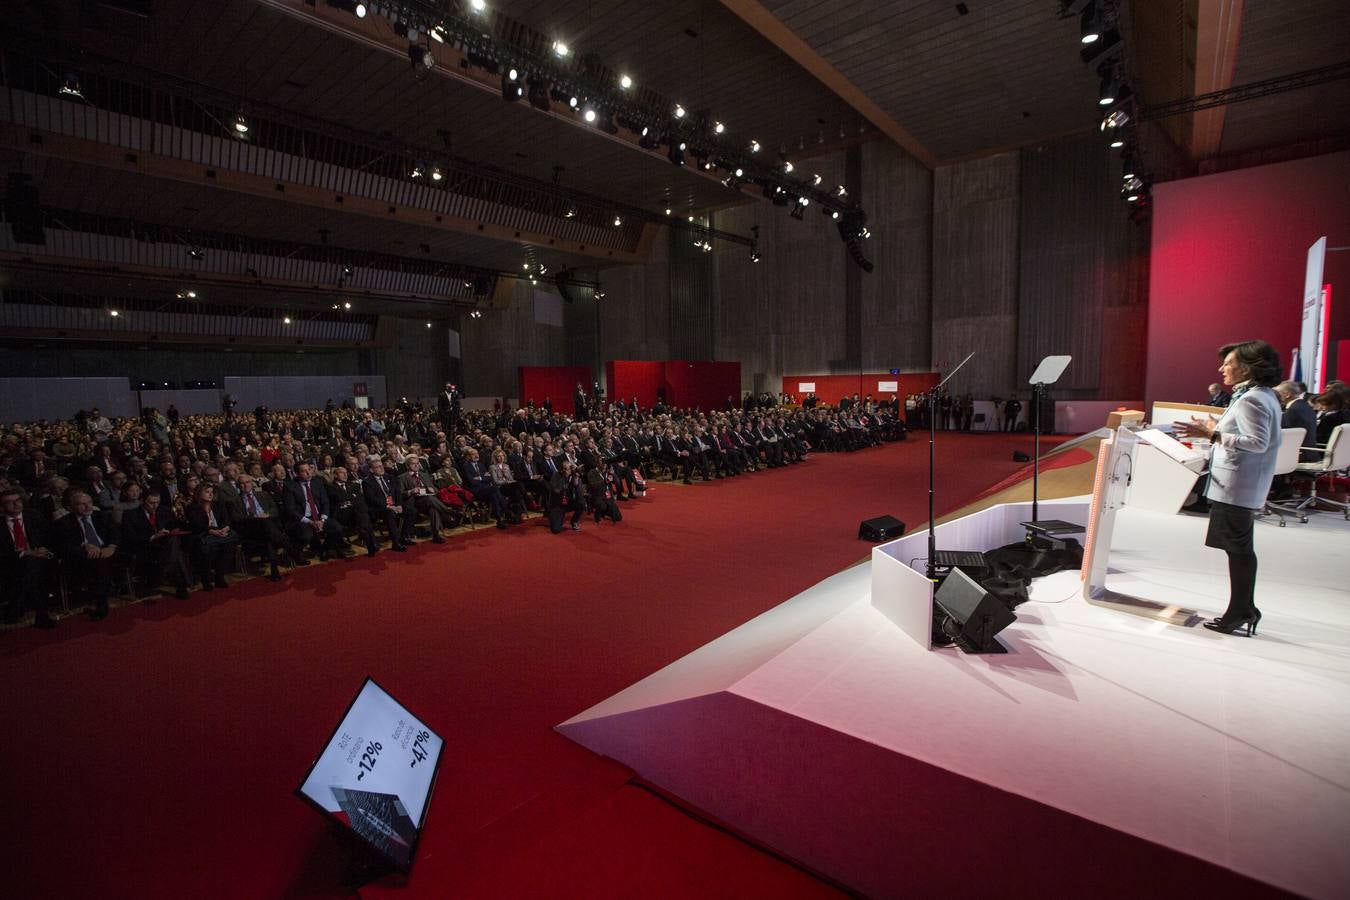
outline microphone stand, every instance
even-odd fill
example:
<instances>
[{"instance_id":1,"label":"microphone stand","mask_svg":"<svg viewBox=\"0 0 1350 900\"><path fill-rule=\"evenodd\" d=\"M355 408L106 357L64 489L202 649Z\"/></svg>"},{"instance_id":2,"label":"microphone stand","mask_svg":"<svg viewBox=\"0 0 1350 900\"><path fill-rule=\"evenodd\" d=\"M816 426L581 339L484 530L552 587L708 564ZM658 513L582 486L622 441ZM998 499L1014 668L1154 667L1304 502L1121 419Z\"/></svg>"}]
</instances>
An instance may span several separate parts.
<instances>
[{"instance_id":1,"label":"microphone stand","mask_svg":"<svg viewBox=\"0 0 1350 900\"><path fill-rule=\"evenodd\" d=\"M943 379L930 390L928 407L929 433L928 513L929 513L927 577L932 582L936 581L935 499L935 441L938 392L974 355L973 351Z\"/></svg>"}]
</instances>

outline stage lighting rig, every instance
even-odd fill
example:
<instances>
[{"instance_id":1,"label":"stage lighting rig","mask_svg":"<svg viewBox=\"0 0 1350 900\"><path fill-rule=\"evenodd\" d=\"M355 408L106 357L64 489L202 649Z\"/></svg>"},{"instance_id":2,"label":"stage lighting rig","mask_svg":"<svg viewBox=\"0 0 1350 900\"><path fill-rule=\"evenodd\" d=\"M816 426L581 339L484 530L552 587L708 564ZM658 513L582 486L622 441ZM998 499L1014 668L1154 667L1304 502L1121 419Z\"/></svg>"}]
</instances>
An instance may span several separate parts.
<instances>
[{"instance_id":1,"label":"stage lighting rig","mask_svg":"<svg viewBox=\"0 0 1350 900\"><path fill-rule=\"evenodd\" d=\"M408 47L408 54L413 72L420 75L430 71L435 65L435 58L429 47L422 46L411 42Z\"/></svg>"}]
</instances>

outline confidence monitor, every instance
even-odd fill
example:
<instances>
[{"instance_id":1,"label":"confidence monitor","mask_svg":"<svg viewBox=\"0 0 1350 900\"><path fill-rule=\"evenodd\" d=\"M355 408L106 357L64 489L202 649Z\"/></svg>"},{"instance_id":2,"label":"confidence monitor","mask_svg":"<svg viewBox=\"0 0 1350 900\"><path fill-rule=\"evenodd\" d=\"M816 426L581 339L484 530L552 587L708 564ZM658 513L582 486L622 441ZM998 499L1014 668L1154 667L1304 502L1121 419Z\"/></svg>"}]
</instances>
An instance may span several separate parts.
<instances>
[{"instance_id":1,"label":"confidence monitor","mask_svg":"<svg viewBox=\"0 0 1350 900\"><path fill-rule=\"evenodd\" d=\"M330 820L347 829L399 871L409 872L415 857L443 749L443 739L368 677L296 792L323 812Z\"/></svg>"}]
</instances>

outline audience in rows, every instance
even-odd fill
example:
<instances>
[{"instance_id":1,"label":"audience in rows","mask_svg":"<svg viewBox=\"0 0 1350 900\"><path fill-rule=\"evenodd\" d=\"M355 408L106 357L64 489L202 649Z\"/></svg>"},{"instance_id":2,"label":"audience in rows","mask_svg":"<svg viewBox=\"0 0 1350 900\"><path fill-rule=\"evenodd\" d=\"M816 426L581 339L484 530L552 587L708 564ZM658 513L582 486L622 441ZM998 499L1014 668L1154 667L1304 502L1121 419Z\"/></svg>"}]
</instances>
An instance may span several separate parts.
<instances>
[{"instance_id":1,"label":"audience in rows","mask_svg":"<svg viewBox=\"0 0 1350 900\"><path fill-rule=\"evenodd\" d=\"M905 425L890 404L859 401L839 407L780 408L766 401L712 413L664 408L643 411L635 404L594 404L583 422L537 407L456 414L452 421L409 403L381 410L337 408L272 412L260 406L252 415L164 415L149 409L139 418L112 419L93 409L67 421L21 424L0 430L0 504L8 526L0 531L0 599L8 624L33 609L38 627L53 627L50 595L63 587L75 603L88 603L95 620L108 615L110 597L129 591L148 599L168 585L176 598L186 598L195 583L204 591L227 586L226 573L250 555L266 564L268 579L281 581L281 566L350 557L353 538L372 556L382 551L381 529L392 551L403 552L420 538L442 544L445 531L477 519L507 530L533 511L545 514L552 533L580 529L583 516L620 523L621 503L646 495L648 479L665 472L689 485L698 476L706 482L801 463L813 451L852 451L904 436Z\"/></svg>"}]
</instances>

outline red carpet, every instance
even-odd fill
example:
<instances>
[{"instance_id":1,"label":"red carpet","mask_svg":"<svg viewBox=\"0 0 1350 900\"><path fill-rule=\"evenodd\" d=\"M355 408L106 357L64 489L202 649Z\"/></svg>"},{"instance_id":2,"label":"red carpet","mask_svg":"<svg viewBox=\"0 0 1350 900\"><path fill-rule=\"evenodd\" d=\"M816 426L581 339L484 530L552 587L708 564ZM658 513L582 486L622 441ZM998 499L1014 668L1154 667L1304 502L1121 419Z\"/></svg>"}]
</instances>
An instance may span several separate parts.
<instances>
[{"instance_id":1,"label":"red carpet","mask_svg":"<svg viewBox=\"0 0 1350 900\"><path fill-rule=\"evenodd\" d=\"M926 519L926 442L918 440L855 454L816 456L803 465L705 485L658 485L648 499L626 505L624 522L553 536L537 524L504 533L489 529L408 553L313 567L276 585L257 579L224 592L121 609L101 624L71 617L52 634L30 629L0 635L0 683L5 684L5 728L0 741L8 895L26 897L307 896L343 894L341 849L316 813L291 793L363 678L369 673L444 735L447 749L414 876L400 896L806 896L832 893L826 885L628 785L630 772L557 736L554 725L864 556L870 546L855 539L859 519L889 512L912 524ZM1010 453L1031 448L1030 436L952 434L939 438L939 513L966 504L986 485L1018 470ZM1067 850L1060 865L1095 865Z\"/></svg>"}]
</instances>

